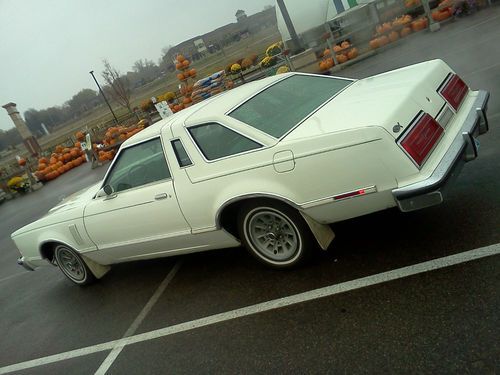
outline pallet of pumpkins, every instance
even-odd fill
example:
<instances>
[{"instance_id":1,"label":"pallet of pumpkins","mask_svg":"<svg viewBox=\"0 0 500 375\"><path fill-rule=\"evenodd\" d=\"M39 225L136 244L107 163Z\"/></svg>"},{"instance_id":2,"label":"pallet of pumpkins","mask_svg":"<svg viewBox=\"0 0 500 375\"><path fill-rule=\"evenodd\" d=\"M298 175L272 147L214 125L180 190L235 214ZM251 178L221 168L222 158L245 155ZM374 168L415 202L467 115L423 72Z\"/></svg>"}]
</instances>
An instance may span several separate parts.
<instances>
[{"instance_id":1,"label":"pallet of pumpkins","mask_svg":"<svg viewBox=\"0 0 500 375\"><path fill-rule=\"evenodd\" d=\"M414 32L417 32L426 29L428 26L428 19L424 16L414 20L411 15L406 14L399 17L397 17L391 22L386 22L376 26L374 37L369 43L371 49L377 49L405 37Z\"/></svg>"},{"instance_id":2,"label":"pallet of pumpkins","mask_svg":"<svg viewBox=\"0 0 500 375\"><path fill-rule=\"evenodd\" d=\"M120 125L118 126L108 128L104 136L102 143L107 150L99 150L96 143L93 144L93 150L97 152L99 161L102 162L113 159L116 153L114 145L116 147L126 140L144 129L144 121L140 121L137 125L135 125L128 127Z\"/></svg>"},{"instance_id":3,"label":"pallet of pumpkins","mask_svg":"<svg viewBox=\"0 0 500 375\"><path fill-rule=\"evenodd\" d=\"M74 147L64 147L60 145L56 147L50 157L43 157L38 160L38 167L35 173L36 178L40 181L49 181L54 179L74 168L79 166L86 162L86 158L81 148L79 141L74 144Z\"/></svg>"},{"instance_id":4,"label":"pallet of pumpkins","mask_svg":"<svg viewBox=\"0 0 500 375\"><path fill-rule=\"evenodd\" d=\"M346 61L354 59L358 56L359 53L357 48L353 47L349 41L346 40L333 46L333 51L335 54L335 58L339 64L345 63ZM334 58L332 57L332 53L330 49L326 48L321 55L324 59L319 62L320 71L325 71L331 69L335 64Z\"/></svg>"}]
</instances>

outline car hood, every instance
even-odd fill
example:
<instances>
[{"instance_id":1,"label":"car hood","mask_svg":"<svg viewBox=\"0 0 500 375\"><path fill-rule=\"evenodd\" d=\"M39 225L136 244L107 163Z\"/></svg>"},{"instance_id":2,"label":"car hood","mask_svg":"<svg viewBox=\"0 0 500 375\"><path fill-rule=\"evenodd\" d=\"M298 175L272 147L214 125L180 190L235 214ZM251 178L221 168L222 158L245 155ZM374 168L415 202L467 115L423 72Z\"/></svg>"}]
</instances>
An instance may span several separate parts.
<instances>
[{"instance_id":1,"label":"car hood","mask_svg":"<svg viewBox=\"0 0 500 375\"><path fill-rule=\"evenodd\" d=\"M450 71L447 66L442 60L434 60L391 71L356 81L323 106L289 134L285 139L290 140L365 127L381 126L395 138L406 128L421 110L435 117L445 102L436 90ZM398 132L392 130L397 124Z\"/></svg>"},{"instance_id":2,"label":"car hood","mask_svg":"<svg viewBox=\"0 0 500 375\"><path fill-rule=\"evenodd\" d=\"M23 227L12 233L11 238L27 232L54 224L75 219L80 219L83 215L84 206L95 196L101 185L101 181L91 186L81 190L65 198L58 204L49 210L48 213L39 219Z\"/></svg>"}]
</instances>

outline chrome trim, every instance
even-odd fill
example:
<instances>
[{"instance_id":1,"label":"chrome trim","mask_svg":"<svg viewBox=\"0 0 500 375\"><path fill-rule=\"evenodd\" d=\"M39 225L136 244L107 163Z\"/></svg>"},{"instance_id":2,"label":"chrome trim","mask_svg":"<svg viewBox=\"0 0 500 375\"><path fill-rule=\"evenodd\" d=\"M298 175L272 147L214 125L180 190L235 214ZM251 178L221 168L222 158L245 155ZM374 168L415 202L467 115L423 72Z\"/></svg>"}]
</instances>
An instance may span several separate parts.
<instances>
[{"instance_id":1,"label":"chrome trim","mask_svg":"<svg viewBox=\"0 0 500 375\"><path fill-rule=\"evenodd\" d=\"M17 259L17 264L21 266L27 270L29 271L33 271L35 270L34 266L30 265L32 264L28 262L30 261L25 260L25 257L23 256Z\"/></svg>"},{"instance_id":2,"label":"chrome trim","mask_svg":"<svg viewBox=\"0 0 500 375\"><path fill-rule=\"evenodd\" d=\"M490 94L486 91L479 91L474 103L460 130L436 168L430 176L424 180L392 190L393 195L401 210L405 202L410 200L413 202L411 210L419 209L418 204L414 202L420 196L424 197L428 194L436 191L443 187L450 178L456 175L465 162L470 161L471 151L467 149L470 147L467 140L480 132L483 119L487 121L485 113ZM484 115L484 119L476 111L479 107ZM465 132L468 137L463 137Z\"/></svg>"},{"instance_id":3,"label":"chrome trim","mask_svg":"<svg viewBox=\"0 0 500 375\"><path fill-rule=\"evenodd\" d=\"M227 116L233 118L230 113L237 109L244 104L272 86L284 80L297 75L306 76L316 77L320 77L326 79L335 79L339 80L350 81L351 83L336 93L313 110L285 133L281 137L277 138L261 130L260 131L269 136L275 139L282 140L289 134L314 114L330 102L337 96L344 91L354 83L359 80L347 78L334 76L327 76L319 74L305 73L298 72L294 72L291 74L287 75L281 79L277 80L266 86L230 109L223 114ZM245 125L253 128L254 129L259 130L251 125L234 118L236 120Z\"/></svg>"},{"instance_id":4,"label":"chrome trim","mask_svg":"<svg viewBox=\"0 0 500 375\"><path fill-rule=\"evenodd\" d=\"M362 188L360 188L340 193L326 197L316 199L300 204L301 209L307 209L319 206L330 203L339 202L354 198L361 197L374 193L378 192L376 185L373 185ZM348 197L337 199L334 198L337 196L341 196L346 194L353 193L360 190L365 190L365 194Z\"/></svg>"},{"instance_id":5,"label":"chrome trim","mask_svg":"<svg viewBox=\"0 0 500 375\"><path fill-rule=\"evenodd\" d=\"M188 126L184 125L185 131L204 161L207 163L211 163L230 158L246 154L263 150L274 146L275 145L269 146L265 145L261 142L231 127L216 120L211 121L207 122L206 121L189 125ZM261 147L231 155L226 156L212 160L208 160L205 156L189 130L191 128L206 125L212 124L215 123L219 125L228 129L260 145Z\"/></svg>"},{"instance_id":6,"label":"chrome trim","mask_svg":"<svg viewBox=\"0 0 500 375\"><path fill-rule=\"evenodd\" d=\"M74 239L77 244L81 245L84 243L83 239L80 234L76 225L74 224L70 224L68 227L70 232Z\"/></svg>"},{"instance_id":7,"label":"chrome trim","mask_svg":"<svg viewBox=\"0 0 500 375\"><path fill-rule=\"evenodd\" d=\"M221 229L220 221L220 217L224 209L228 206L236 202L251 199L261 198L278 200L289 205L294 208L300 210L301 208L299 205L287 198L277 194L260 192L256 192L254 193L250 193L235 197L229 199L223 202L217 210L216 212L215 219L216 228Z\"/></svg>"}]
</instances>

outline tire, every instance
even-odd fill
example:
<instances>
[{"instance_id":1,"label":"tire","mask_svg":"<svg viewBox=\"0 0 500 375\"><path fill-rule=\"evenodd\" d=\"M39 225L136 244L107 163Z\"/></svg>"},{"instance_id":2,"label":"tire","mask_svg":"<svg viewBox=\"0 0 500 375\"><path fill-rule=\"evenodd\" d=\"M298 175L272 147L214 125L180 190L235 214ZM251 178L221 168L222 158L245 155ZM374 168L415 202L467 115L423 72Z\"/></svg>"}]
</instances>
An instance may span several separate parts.
<instances>
[{"instance_id":1,"label":"tire","mask_svg":"<svg viewBox=\"0 0 500 375\"><path fill-rule=\"evenodd\" d=\"M293 267L303 262L311 254L315 241L310 230L298 211L286 205L279 202L264 200L251 201L243 205L239 211L237 220L239 236L245 248L260 262L272 268L284 269Z\"/></svg>"},{"instance_id":2,"label":"tire","mask_svg":"<svg viewBox=\"0 0 500 375\"><path fill-rule=\"evenodd\" d=\"M54 257L62 273L71 281L75 284L82 286L93 283L96 279L94 275L83 260L81 256L74 250L65 245L60 244L55 246L54 253Z\"/></svg>"}]
</instances>

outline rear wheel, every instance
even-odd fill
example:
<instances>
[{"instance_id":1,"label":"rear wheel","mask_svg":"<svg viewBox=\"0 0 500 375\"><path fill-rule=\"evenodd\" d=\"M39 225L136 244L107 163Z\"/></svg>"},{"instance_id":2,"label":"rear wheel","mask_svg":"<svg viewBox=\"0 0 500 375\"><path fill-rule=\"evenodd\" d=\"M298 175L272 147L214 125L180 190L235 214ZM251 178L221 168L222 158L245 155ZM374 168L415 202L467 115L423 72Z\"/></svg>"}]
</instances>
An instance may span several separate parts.
<instances>
[{"instance_id":1,"label":"rear wheel","mask_svg":"<svg viewBox=\"0 0 500 375\"><path fill-rule=\"evenodd\" d=\"M249 202L240 209L238 216L238 226L240 238L248 251L261 262L274 268L290 268L300 263L310 254L314 241L311 233L304 220L297 211L286 205L278 202L264 200Z\"/></svg>"},{"instance_id":2,"label":"rear wheel","mask_svg":"<svg viewBox=\"0 0 500 375\"><path fill-rule=\"evenodd\" d=\"M74 250L65 245L57 245L54 250L54 257L60 269L67 278L77 285L86 285L96 281L95 277L78 253Z\"/></svg>"}]
</instances>

